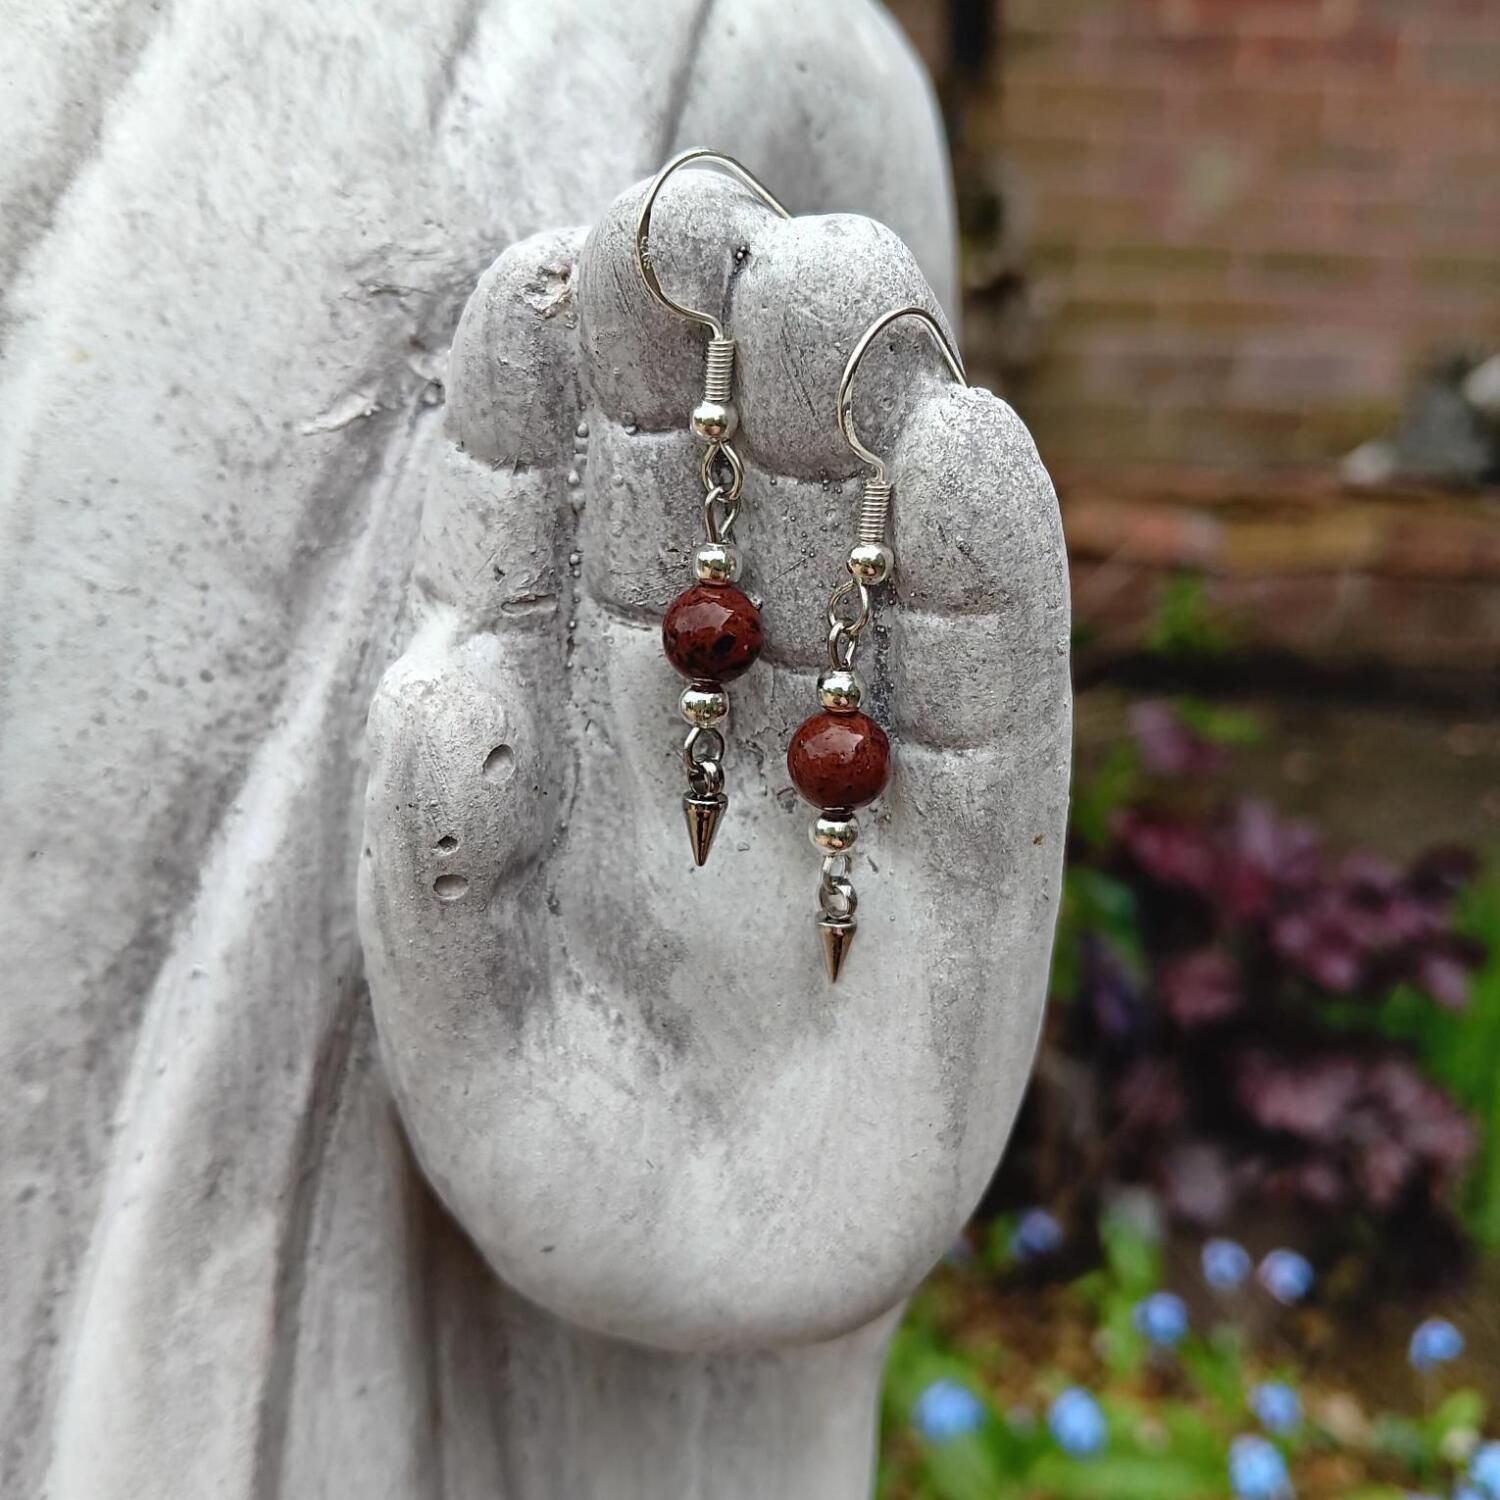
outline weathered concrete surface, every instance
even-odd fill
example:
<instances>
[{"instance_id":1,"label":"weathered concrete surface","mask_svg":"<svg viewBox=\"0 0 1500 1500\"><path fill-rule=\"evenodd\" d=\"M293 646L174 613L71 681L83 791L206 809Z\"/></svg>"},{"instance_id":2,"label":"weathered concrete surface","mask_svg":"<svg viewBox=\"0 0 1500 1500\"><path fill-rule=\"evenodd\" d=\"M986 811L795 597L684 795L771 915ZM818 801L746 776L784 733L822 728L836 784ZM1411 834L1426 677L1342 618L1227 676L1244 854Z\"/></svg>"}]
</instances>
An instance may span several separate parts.
<instances>
[{"instance_id":1,"label":"weathered concrete surface","mask_svg":"<svg viewBox=\"0 0 1500 1500\"><path fill-rule=\"evenodd\" d=\"M860 0L529 4L519 0L387 0L351 9L298 0L10 0L0 63L0 856L0 1202L0 1492L65 1500L158 1496L582 1496L609 1440L608 1391L643 1386L647 1367L704 1402L694 1420L717 1432L734 1400L734 1364L701 1373L626 1349L598 1383L546 1379L547 1361L609 1365L598 1343L517 1306L478 1266L412 1172L371 1043L353 908L365 715L376 680L409 631L399 618L424 499L464 470L441 434L446 353L463 302L497 251L547 225L593 222L618 192L682 145L705 142L741 155L797 210L860 210L899 230L946 301L952 290L952 227L937 127L926 85L886 19ZM690 1422L680 1451L657 1456L681 1493L709 1483ZM606 730L656 745L661 702L641 693L639 714ZM868 1410L841 1387L835 1405L855 1422L832 1467L868 1440ZM789 1373L788 1423L819 1409Z\"/></svg>"}]
</instances>

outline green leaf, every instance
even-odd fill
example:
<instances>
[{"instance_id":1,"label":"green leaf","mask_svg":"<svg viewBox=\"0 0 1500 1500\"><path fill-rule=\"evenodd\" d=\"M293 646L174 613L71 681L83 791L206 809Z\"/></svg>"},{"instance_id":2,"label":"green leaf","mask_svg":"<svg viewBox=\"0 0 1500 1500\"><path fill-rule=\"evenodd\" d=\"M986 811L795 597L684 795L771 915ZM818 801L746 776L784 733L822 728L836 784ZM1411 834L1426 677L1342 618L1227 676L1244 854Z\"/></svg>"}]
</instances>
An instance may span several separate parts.
<instances>
[{"instance_id":1,"label":"green leaf","mask_svg":"<svg viewBox=\"0 0 1500 1500\"><path fill-rule=\"evenodd\" d=\"M1144 634L1143 645L1147 652L1174 657L1211 657L1226 654L1234 644L1234 633L1224 615L1209 601L1202 576L1188 572L1180 572L1171 576L1161 587Z\"/></svg>"},{"instance_id":2,"label":"green leaf","mask_svg":"<svg viewBox=\"0 0 1500 1500\"><path fill-rule=\"evenodd\" d=\"M924 1475L942 1500L995 1500L1005 1482L1006 1475L995 1454L978 1432L926 1447L923 1461Z\"/></svg>"},{"instance_id":3,"label":"green leaf","mask_svg":"<svg viewBox=\"0 0 1500 1500\"><path fill-rule=\"evenodd\" d=\"M1144 1232L1124 1214L1107 1212L1101 1220L1099 1231L1105 1254L1106 1269L1121 1292L1133 1302L1160 1287L1163 1272L1161 1247L1157 1240Z\"/></svg>"},{"instance_id":4,"label":"green leaf","mask_svg":"<svg viewBox=\"0 0 1500 1500\"><path fill-rule=\"evenodd\" d=\"M1143 1366L1149 1350L1148 1343L1135 1327L1133 1319L1133 1300L1112 1294L1106 1301L1098 1333L1105 1363L1115 1376L1131 1376Z\"/></svg>"},{"instance_id":5,"label":"green leaf","mask_svg":"<svg viewBox=\"0 0 1500 1500\"><path fill-rule=\"evenodd\" d=\"M1372 1424L1370 1440L1371 1446L1375 1451L1391 1456L1406 1465L1418 1469L1425 1467L1429 1459L1429 1445L1421 1426L1409 1417L1393 1413L1381 1413Z\"/></svg>"},{"instance_id":6,"label":"green leaf","mask_svg":"<svg viewBox=\"0 0 1500 1500\"><path fill-rule=\"evenodd\" d=\"M1428 1417L1426 1423L1431 1442L1437 1447L1453 1431L1482 1431L1487 1410L1487 1401L1479 1391L1467 1388L1455 1391L1446 1396Z\"/></svg>"},{"instance_id":7,"label":"green leaf","mask_svg":"<svg viewBox=\"0 0 1500 1500\"><path fill-rule=\"evenodd\" d=\"M1219 1471L1227 1460L1227 1449L1223 1432L1203 1412L1183 1402L1158 1402L1153 1409L1155 1419L1166 1433L1168 1450L1176 1457Z\"/></svg>"},{"instance_id":8,"label":"green leaf","mask_svg":"<svg viewBox=\"0 0 1500 1500\"><path fill-rule=\"evenodd\" d=\"M1074 787L1069 830L1094 848L1102 847L1110 840L1112 815L1134 797L1141 778L1139 755L1132 741L1123 740L1114 746L1094 774Z\"/></svg>"},{"instance_id":9,"label":"green leaf","mask_svg":"<svg viewBox=\"0 0 1500 1500\"><path fill-rule=\"evenodd\" d=\"M1198 698L1184 697L1175 700L1173 706L1182 722L1199 737L1214 744L1230 746L1243 746L1259 743L1263 736L1263 726L1259 717L1251 711L1226 708Z\"/></svg>"},{"instance_id":10,"label":"green leaf","mask_svg":"<svg viewBox=\"0 0 1500 1500\"><path fill-rule=\"evenodd\" d=\"M1027 1474L1027 1493L1042 1493L1063 1500L1197 1500L1224 1495L1226 1483L1223 1465L1196 1464L1171 1455L1156 1456L1128 1453L1107 1453L1090 1460L1073 1459L1054 1451L1043 1456Z\"/></svg>"},{"instance_id":11,"label":"green leaf","mask_svg":"<svg viewBox=\"0 0 1500 1500\"><path fill-rule=\"evenodd\" d=\"M998 1274L1008 1270L1015 1264L1016 1258L1012 1249L1013 1238L1019 1223L1019 1215L1012 1213L998 1215L986 1228L979 1256L984 1266Z\"/></svg>"},{"instance_id":12,"label":"green leaf","mask_svg":"<svg viewBox=\"0 0 1500 1500\"><path fill-rule=\"evenodd\" d=\"M1472 1114L1482 1137L1462 1193L1465 1220L1479 1242L1490 1249L1500 1248L1500 861L1491 856L1484 876L1461 895L1458 916L1459 930L1486 946L1488 958L1472 979L1468 1004L1460 1016L1442 1013L1450 1024L1441 1042L1435 1035L1426 1050L1428 1067Z\"/></svg>"},{"instance_id":13,"label":"green leaf","mask_svg":"<svg viewBox=\"0 0 1500 1500\"><path fill-rule=\"evenodd\" d=\"M1116 956L1126 973L1140 981L1147 963L1138 921L1138 907L1134 892L1121 881L1085 866L1073 866L1064 873L1062 905L1055 947L1050 989L1052 997L1068 1001L1077 994L1081 980L1080 964L1084 937L1091 937L1104 943Z\"/></svg>"},{"instance_id":14,"label":"green leaf","mask_svg":"<svg viewBox=\"0 0 1500 1500\"><path fill-rule=\"evenodd\" d=\"M1179 1348L1179 1357L1194 1386L1230 1416L1239 1418L1246 1410L1246 1400L1242 1340L1224 1336L1226 1331L1237 1332L1228 1325L1219 1325L1207 1339L1189 1337Z\"/></svg>"}]
</instances>

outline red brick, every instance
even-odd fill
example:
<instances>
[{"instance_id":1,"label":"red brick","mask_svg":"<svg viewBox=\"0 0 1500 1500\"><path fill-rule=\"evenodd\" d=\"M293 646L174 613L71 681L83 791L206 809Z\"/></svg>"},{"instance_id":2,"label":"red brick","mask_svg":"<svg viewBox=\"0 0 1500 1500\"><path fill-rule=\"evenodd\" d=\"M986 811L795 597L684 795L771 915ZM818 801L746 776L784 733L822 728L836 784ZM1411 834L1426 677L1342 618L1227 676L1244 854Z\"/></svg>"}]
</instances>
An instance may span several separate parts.
<instances>
[{"instance_id":1,"label":"red brick","mask_svg":"<svg viewBox=\"0 0 1500 1500\"><path fill-rule=\"evenodd\" d=\"M1025 126L1030 119L1045 120L1051 133L1068 137L1097 135L1109 139L1124 133L1148 138L1161 133L1166 122L1167 90L1160 85L1069 79L1041 70L1029 70L1011 75L1005 82L1004 116L1012 130Z\"/></svg>"},{"instance_id":2,"label":"red brick","mask_svg":"<svg viewBox=\"0 0 1500 1500\"><path fill-rule=\"evenodd\" d=\"M1491 582L1477 585L1445 581L1432 584L1377 577L1370 579L1362 653L1408 667L1445 667L1479 675L1492 675L1500 665L1500 593Z\"/></svg>"},{"instance_id":3,"label":"red brick","mask_svg":"<svg viewBox=\"0 0 1500 1500\"><path fill-rule=\"evenodd\" d=\"M1087 142L1079 138L1065 139L1050 135L1027 138L1017 135L1012 138L1006 152L1007 160L1040 181L1050 183L1081 183L1087 180L1094 156Z\"/></svg>"},{"instance_id":4,"label":"red brick","mask_svg":"<svg viewBox=\"0 0 1500 1500\"><path fill-rule=\"evenodd\" d=\"M1232 253L1227 247L1190 243L1157 242L1113 243L1091 248L1087 256L1087 263L1126 277L1134 275L1173 282L1183 286L1192 278L1220 281L1232 262Z\"/></svg>"},{"instance_id":5,"label":"red brick","mask_svg":"<svg viewBox=\"0 0 1500 1500\"><path fill-rule=\"evenodd\" d=\"M1222 28L1241 35L1323 39L1347 32L1353 18L1352 7L1343 0L1193 0L1200 24L1205 28Z\"/></svg>"},{"instance_id":6,"label":"red brick","mask_svg":"<svg viewBox=\"0 0 1500 1500\"><path fill-rule=\"evenodd\" d=\"M1208 332L1220 331L1240 337L1252 330L1274 328L1285 316L1285 308L1275 299L1259 300L1239 298L1222 289L1217 296L1194 295L1175 288L1162 291L1155 303L1159 323L1165 326Z\"/></svg>"},{"instance_id":7,"label":"red brick","mask_svg":"<svg viewBox=\"0 0 1500 1500\"><path fill-rule=\"evenodd\" d=\"M1043 459L1050 463L1065 456L1071 461L1089 464L1110 465L1123 454L1134 454L1140 448L1142 415L1138 406L1089 404L1071 397L1059 404L1027 398L1024 388L1016 393L1016 407L1031 429Z\"/></svg>"},{"instance_id":8,"label":"red brick","mask_svg":"<svg viewBox=\"0 0 1500 1500\"><path fill-rule=\"evenodd\" d=\"M1389 335L1331 338L1325 329L1289 328L1278 330L1259 330L1245 335L1238 343L1230 400L1236 405L1273 406L1294 403L1344 403L1384 395L1398 389L1404 377L1398 347Z\"/></svg>"},{"instance_id":9,"label":"red brick","mask_svg":"<svg viewBox=\"0 0 1500 1500\"><path fill-rule=\"evenodd\" d=\"M1406 508L1393 512L1386 528L1385 549L1380 560L1382 573L1401 576L1500 583L1500 503L1480 500L1471 510L1449 506L1430 514L1411 515Z\"/></svg>"},{"instance_id":10,"label":"red brick","mask_svg":"<svg viewBox=\"0 0 1500 1500\"><path fill-rule=\"evenodd\" d=\"M1493 89L1500 88L1500 35L1492 33L1482 38L1453 39L1448 37L1427 47L1422 53L1420 65L1426 77L1438 82L1484 86Z\"/></svg>"},{"instance_id":11,"label":"red brick","mask_svg":"<svg viewBox=\"0 0 1500 1500\"><path fill-rule=\"evenodd\" d=\"M1222 525L1212 516L1192 508L1174 505L1122 504L1108 499L1064 501L1062 519L1070 555L1076 558L1102 557L1125 563L1150 563L1162 568L1211 567L1217 563L1221 548Z\"/></svg>"},{"instance_id":12,"label":"red brick","mask_svg":"<svg viewBox=\"0 0 1500 1500\"><path fill-rule=\"evenodd\" d=\"M1114 241L1124 238L1138 241L1152 230L1150 206L1131 196L1103 196L1095 193L1055 192L1045 194L1031 205L1029 219L1037 232L1053 236L1065 234L1082 242Z\"/></svg>"},{"instance_id":13,"label":"red brick","mask_svg":"<svg viewBox=\"0 0 1500 1500\"><path fill-rule=\"evenodd\" d=\"M1186 79L1180 89L1188 98L1188 119L1193 128L1209 131L1253 132L1257 139L1315 139L1322 128L1327 110L1327 90L1311 83L1285 87L1273 81L1262 85L1210 83Z\"/></svg>"},{"instance_id":14,"label":"red brick","mask_svg":"<svg viewBox=\"0 0 1500 1500\"><path fill-rule=\"evenodd\" d=\"M1393 86L1388 83L1367 83L1343 75L1326 79L1327 127L1329 139L1407 149L1454 148L1462 145L1500 147L1500 89L1466 88L1420 81Z\"/></svg>"},{"instance_id":15,"label":"red brick","mask_svg":"<svg viewBox=\"0 0 1500 1500\"><path fill-rule=\"evenodd\" d=\"M1500 261L1493 253L1488 255L1471 255L1425 256L1416 262L1415 270L1419 283L1439 291L1472 292L1500 298Z\"/></svg>"},{"instance_id":16,"label":"red brick","mask_svg":"<svg viewBox=\"0 0 1500 1500\"><path fill-rule=\"evenodd\" d=\"M1228 77L1237 65L1243 44L1238 35L1231 33L1197 32L1176 34L1158 31L1115 38L1116 54L1129 65L1151 64L1167 70L1195 70L1199 76L1217 74Z\"/></svg>"},{"instance_id":17,"label":"red brick","mask_svg":"<svg viewBox=\"0 0 1500 1500\"><path fill-rule=\"evenodd\" d=\"M1311 462L1328 455L1315 451L1315 440L1308 434L1306 414L1301 408L1239 407L1226 404L1199 406L1184 404L1172 410L1162 409L1152 413L1152 440L1146 457L1208 467L1261 468Z\"/></svg>"},{"instance_id":18,"label":"red brick","mask_svg":"<svg viewBox=\"0 0 1500 1500\"><path fill-rule=\"evenodd\" d=\"M1285 250L1266 252L1246 257L1247 264L1263 283L1277 281L1325 286L1332 284L1348 287L1368 284L1376 275L1377 263L1373 258L1360 254L1350 246L1351 253Z\"/></svg>"},{"instance_id":19,"label":"red brick","mask_svg":"<svg viewBox=\"0 0 1500 1500\"><path fill-rule=\"evenodd\" d=\"M1242 37L1239 53L1239 77L1246 79L1270 78L1279 81L1312 80L1336 71L1356 72L1394 77L1403 54L1398 35L1370 30L1333 37L1313 38L1297 36L1255 35Z\"/></svg>"},{"instance_id":20,"label":"red brick","mask_svg":"<svg viewBox=\"0 0 1500 1500\"><path fill-rule=\"evenodd\" d=\"M1377 190L1390 182L1398 162L1397 150L1390 146L1320 140L1295 140L1278 148L1274 160L1276 171L1292 180L1311 174L1345 183L1357 182L1371 185Z\"/></svg>"},{"instance_id":21,"label":"red brick","mask_svg":"<svg viewBox=\"0 0 1500 1500\"><path fill-rule=\"evenodd\" d=\"M1027 29L1052 32L1073 30L1087 18L1110 4L1112 0L1006 0L1003 14L1007 28Z\"/></svg>"}]
</instances>

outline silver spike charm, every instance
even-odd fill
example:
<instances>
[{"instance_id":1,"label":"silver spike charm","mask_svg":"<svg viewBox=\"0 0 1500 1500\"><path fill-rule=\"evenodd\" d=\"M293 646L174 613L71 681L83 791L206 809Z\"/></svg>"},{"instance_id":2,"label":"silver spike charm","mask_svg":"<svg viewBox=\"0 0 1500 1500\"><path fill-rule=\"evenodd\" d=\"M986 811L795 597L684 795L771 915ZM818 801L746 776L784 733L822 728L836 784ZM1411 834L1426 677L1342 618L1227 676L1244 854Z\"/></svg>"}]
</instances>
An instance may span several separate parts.
<instances>
[{"instance_id":1,"label":"silver spike charm","mask_svg":"<svg viewBox=\"0 0 1500 1500\"><path fill-rule=\"evenodd\" d=\"M831 983L837 983L857 931L857 923L849 918L824 917L820 917L818 925L823 946L826 967Z\"/></svg>"},{"instance_id":2,"label":"silver spike charm","mask_svg":"<svg viewBox=\"0 0 1500 1500\"><path fill-rule=\"evenodd\" d=\"M696 796L691 792L683 796L683 808L695 864L699 867L705 866L718 828L729 799L723 794Z\"/></svg>"},{"instance_id":3,"label":"silver spike charm","mask_svg":"<svg viewBox=\"0 0 1500 1500\"><path fill-rule=\"evenodd\" d=\"M700 868L706 863L718 828L729 801L724 791L722 760L725 747L722 733L712 725L696 724L689 732L683 748L683 761L689 788L681 800L695 864Z\"/></svg>"},{"instance_id":4,"label":"silver spike charm","mask_svg":"<svg viewBox=\"0 0 1500 1500\"><path fill-rule=\"evenodd\" d=\"M819 890L819 908L818 927L823 946L826 966L831 983L837 983L849 953L857 928L855 918L857 896L849 878L852 862L847 853L828 854L823 861Z\"/></svg>"}]
</instances>

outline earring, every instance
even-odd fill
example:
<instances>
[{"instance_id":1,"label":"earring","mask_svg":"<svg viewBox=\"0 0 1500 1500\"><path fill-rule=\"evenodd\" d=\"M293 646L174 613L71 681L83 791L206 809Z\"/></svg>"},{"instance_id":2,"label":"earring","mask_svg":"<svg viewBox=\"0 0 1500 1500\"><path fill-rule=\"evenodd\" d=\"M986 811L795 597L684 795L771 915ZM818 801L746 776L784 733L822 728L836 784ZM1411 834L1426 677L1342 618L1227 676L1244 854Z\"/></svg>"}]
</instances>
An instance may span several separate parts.
<instances>
[{"instance_id":1,"label":"earring","mask_svg":"<svg viewBox=\"0 0 1500 1500\"><path fill-rule=\"evenodd\" d=\"M810 830L812 844L823 854L818 923L830 982L837 982L855 936L857 897L850 878L853 850L859 831L855 810L874 800L887 784L891 762L890 741L880 724L860 711L865 688L854 667L859 638L871 620L870 589L890 579L895 557L886 535L893 491L885 462L860 442L852 418L852 383L869 345L885 328L902 318L916 318L933 338L951 374L960 384L968 385L962 362L934 316L915 305L884 314L867 329L849 356L837 392L837 421L842 438L871 471L864 481L856 539L846 558L848 576L833 590L827 608L829 668L819 675L817 690L822 711L807 719L793 735L787 751L788 772L800 795L819 810Z\"/></svg>"},{"instance_id":2,"label":"earring","mask_svg":"<svg viewBox=\"0 0 1500 1500\"><path fill-rule=\"evenodd\" d=\"M688 786L683 805L695 865L703 866L729 799L723 791L725 743L722 728L730 707L725 684L746 672L760 653L764 639L758 607L735 585L742 563L731 537L743 489L744 467L731 442L739 421L733 399L735 345L716 318L680 305L661 288L649 243L652 211L661 188L673 173L692 162L719 168L736 179L783 219L791 215L739 162L715 152L695 148L681 153L661 169L646 193L636 225L636 252L639 271L650 295L666 309L709 330L703 397L690 416L691 431L707 445L700 469L706 539L693 556L697 581L670 605L662 622L663 647L669 663L689 681L679 700L680 713L690 727L682 751Z\"/></svg>"}]
</instances>

